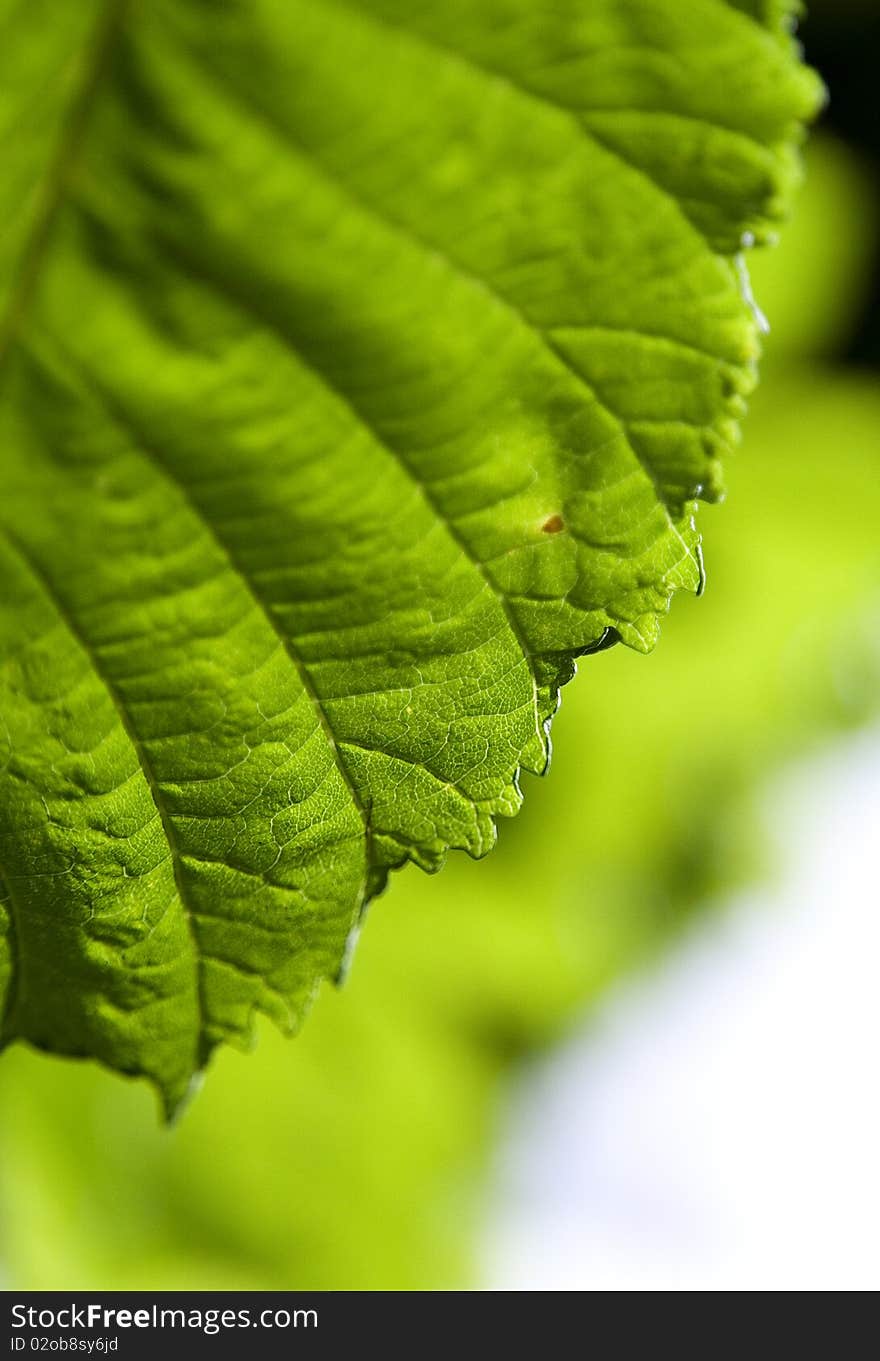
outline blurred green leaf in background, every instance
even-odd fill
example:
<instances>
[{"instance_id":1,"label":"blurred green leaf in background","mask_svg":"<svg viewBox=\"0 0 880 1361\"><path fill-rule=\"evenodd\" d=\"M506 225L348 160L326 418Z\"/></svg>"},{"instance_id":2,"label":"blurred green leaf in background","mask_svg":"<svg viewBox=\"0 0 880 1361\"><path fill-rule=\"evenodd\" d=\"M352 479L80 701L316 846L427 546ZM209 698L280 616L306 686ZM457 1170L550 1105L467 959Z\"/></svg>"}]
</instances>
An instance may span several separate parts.
<instances>
[{"instance_id":1,"label":"blurred green leaf in background","mask_svg":"<svg viewBox=\"0 0 880 1361\"><path fill-rule=\"evenodd\" d=\"M437 879L407 871L372 909L353 975L342 991L324 991L308 1028L293 1046L264 1026L255 1055L221 1054L209 1083L174 1130L156 1127L151 1093L88 1065L74 1066L18 1049L0 1065L0 1269L7 1287L427 1289L480 1281L472 1247L498 1096L521 1057L553 1042L611 981L658 950L692 913L762 866L760 832L748 815L748 794L763 773L839 726L860 723L873 714L878 690L880 598L880 394L872 378L834 366L858 308L877 239L870 177L844 145L820 136L809 151L807 184L793 228L771 265L753 265L754 291L773 328L745 439L729 471L728 505L703 512L709 548L707 595L678 601L650 664L620 648L584 661L557 720L552 780L528 782L526 814L501 830L502 853L477 866L455 856Z\"/></svg>"}]
</instances>

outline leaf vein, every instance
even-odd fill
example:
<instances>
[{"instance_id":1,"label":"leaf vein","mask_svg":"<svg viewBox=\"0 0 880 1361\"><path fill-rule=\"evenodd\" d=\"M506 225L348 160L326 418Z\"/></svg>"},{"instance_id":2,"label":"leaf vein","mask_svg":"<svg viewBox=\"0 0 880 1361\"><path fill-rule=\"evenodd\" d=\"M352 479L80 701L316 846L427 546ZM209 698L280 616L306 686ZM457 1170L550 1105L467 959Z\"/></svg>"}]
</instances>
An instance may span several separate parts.
<instances>
[{"instance_id":1,"label":"leaf vein","mask_svg":"<svg viewBox=\"0 0 880 1361\"><path fill-rule=\"evenodd\" d=\"M145 747L130 722L125 704L112 681L105 673L98 653L49 579L17 537L4 529L5 539L15 551L74 639L88 658L95 675L99 678L116 710L121 724L136 755L161 822L168 848L178 896L187 926L192 947L196 998L198 1004L200 1031L200 1047L204 1041L207 1013L198 940L194 925L194 909L189 902L182 869L182 853L178 845L172 819ZM200 1062L207 1056L200 1051Z\"/></svg>"}]
</instances>

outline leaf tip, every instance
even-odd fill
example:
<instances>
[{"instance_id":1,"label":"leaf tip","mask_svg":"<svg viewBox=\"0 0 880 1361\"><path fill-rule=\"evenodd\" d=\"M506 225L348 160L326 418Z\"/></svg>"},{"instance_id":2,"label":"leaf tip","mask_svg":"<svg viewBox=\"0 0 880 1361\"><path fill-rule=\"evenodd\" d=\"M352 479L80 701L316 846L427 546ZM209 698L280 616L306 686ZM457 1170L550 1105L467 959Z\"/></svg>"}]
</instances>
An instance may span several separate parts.
<instances>
[{"instance_id":1,"label":"leaf tip","mask_svg":"<svg viewBox=\"0 0 880 1361\"><path fill-rule=\"evenodd\" d=\"M206 1068L202 1067L191 1074L184 1086L171 1088L159 1085L156 1088L160 1104L163 1122L169 1130L177 1125L185 1112L198 1095L204 1085Z\"/></svg>"}]
</instances>

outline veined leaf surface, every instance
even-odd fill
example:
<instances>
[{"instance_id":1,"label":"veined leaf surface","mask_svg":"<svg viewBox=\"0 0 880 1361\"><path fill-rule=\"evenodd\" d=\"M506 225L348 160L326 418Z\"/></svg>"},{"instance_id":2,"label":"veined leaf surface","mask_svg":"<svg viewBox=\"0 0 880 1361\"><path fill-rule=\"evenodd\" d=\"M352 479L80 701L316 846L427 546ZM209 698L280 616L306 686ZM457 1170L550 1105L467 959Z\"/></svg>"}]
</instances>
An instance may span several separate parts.
<instances>
[{"instance_id":1,"label":"veined leaf surface","mask_svg":"<svg viewBox=\"0 0 880 1361\"><path fill-rule=\"evenodd\" d=\"M713 499L755 369L758 330L733 256L782 216L795 174L797 126L816 109L818 87L779 22L780 7L700 0L121 0L0 0L4 228L0 243L0 946L1 1034L150 1076L173 1110L216 1043L248 1036L255 1009L294 1029L321 979L337 974L366 901L406 859L433 870L451 847L480 855L492 844L495 818L519 808L518 771L545 767L549 719L576 657L617 640L648 650L673 592L702 583L694 500Z\"/></svg>"}]
</instances>

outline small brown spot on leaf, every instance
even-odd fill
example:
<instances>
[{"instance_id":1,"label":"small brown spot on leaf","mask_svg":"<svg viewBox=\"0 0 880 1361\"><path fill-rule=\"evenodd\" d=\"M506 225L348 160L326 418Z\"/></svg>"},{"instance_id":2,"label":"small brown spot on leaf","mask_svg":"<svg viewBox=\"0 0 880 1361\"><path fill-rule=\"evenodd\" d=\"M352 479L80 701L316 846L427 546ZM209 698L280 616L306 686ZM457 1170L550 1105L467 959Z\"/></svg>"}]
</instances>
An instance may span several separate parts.
<instances>
[{"instance_id":1,"label":"small brown spot on leaf","mask_svg":"<svg viewBox=\"0 0 880 1361\"><path fill-rule=\"evenodd\" d=\"M565 527L564 520L560 514L556 513L547 518L542 527L543 532L549 534L555 534L561 532Z\"/></svg>"}]
</instances>

